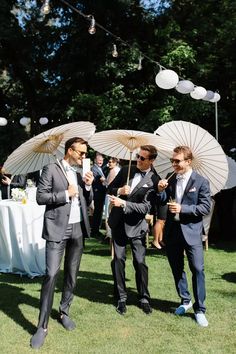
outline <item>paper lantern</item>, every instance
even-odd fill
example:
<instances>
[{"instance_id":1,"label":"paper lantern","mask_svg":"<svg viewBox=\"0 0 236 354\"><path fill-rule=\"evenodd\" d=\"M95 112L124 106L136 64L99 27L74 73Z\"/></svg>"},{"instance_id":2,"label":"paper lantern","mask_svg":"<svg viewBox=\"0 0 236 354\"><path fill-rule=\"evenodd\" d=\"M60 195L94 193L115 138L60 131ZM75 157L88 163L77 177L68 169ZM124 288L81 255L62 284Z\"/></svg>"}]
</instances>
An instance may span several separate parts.
<instances>
[{"instance_id":1,"label":"paper lantern","mask_svg":"<svg viewBox=\"0 0 236 354\"><path fill-rule=\"evenodd\" d=\"M182 80L180 81L179 81L176 87L176 90L180 93L185 94L189 93L194 90L194 85L191 81L187 80Z\"/></svg>"},{"instance_id":2,"label":"paper lantern","mask_svg":"<svg viewBox=\"0 0 236 354\"><path fill-rule=\"evenodd\" d=\"M206 89L200 86L196 86L192 92L190 92L190 96L193 98L198 100L201 99L206 96L207 92Z\"/></svg>"},{"instance_id":3,"label":"paper lantern","mask_svg":"<svg viewBox=\"0 0 236 354\"><path fill-rule=\"evenodd\" d=\"M39 123L42 125L46 125L48 122L48 118L46 117L42 117L39 119Z\"/></svg>"},{"instance_id":4,"label":"paper lantern","mask_svg":"<svg viewBox=\"0 0 236 354\"><path fill-rule=\"evenodd\" d=\"M217 93L214 93L214 97L211 99L209 101L214 103L219 101L221 99L221 95L220 97L219 93L215 92Z\"/></svg>"},{"instance_id":5,"label":"paper lantern","mask_svg":"<svg viewBox=\"0 0 236 354\"><path fill-rule=\"evenodd\" d=\"M172 70L160 70L158 74L156 76L155 81L158 87L165 89L170 89L174 88L177 84L179 80L179 78L177 74Z\"/></svg>"},{"instance_id":6,"label":"paper lantern","mask_svg":"<svg viewBox=\"0 0 236 354\"><path fill-rule=\"evenodd\" d=\"M0 126L4 126L7 125L8 122L6 118L2 117L0 117Z\"/></svg>"},{"instance_id":7,"label":"paper lantern","mask_svg":"<svg viewBox=\"0 0 236 354\"><path fill-rule=\"evenodd\" d=\"M27 117L22 117L20 120L20 124L24 126L26 126L30 123L31 119Z\"/></svg>"},{"instance_id":8,"label":"paper lantern","mask_svg":"<svg viewBox=\"0 0 236 354\"><path fill-rule=\"evenodd\" d=\"M209 100L213 99L214 95L214 92L209 90L207 90L207 93L205 97L203 97L203 100L206 101L211 101Z\"/></svg>"}]
</instances>

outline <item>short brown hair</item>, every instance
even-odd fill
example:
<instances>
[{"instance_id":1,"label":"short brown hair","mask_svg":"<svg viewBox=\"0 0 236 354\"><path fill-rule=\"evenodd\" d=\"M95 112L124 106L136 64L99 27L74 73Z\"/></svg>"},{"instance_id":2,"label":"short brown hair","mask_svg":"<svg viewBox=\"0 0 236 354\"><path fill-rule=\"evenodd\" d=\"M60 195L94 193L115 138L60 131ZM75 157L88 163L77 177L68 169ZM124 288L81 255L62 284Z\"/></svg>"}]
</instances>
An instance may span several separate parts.
<instances>
[{"instance_id":1,"label":"short brown hair","mask_svg":"<svg viewBox=\"0 0 236 354\"><path fill-rule=\"evenodd\" d=\"M178 146L176 147L175 147L173 151L176 153L183 153L184 157L184 159L188 160L187 159L193 160L193 155L191 149L187 146Z\"/></svg>"},{"instance_id":2,"label":"short brown hair","mask_svg":"<svg viewBox=\"0 0 236 354\"><path fill-rule=\"evenodd\" d=\"M78 143L88 145L88 143L83 139L78 137L75 137L71 138L65 142L65 154L66 154L69 148L74 147L73 145L76 143Z\"/></svg>"},{"instance_id":3,"label":"short brown hair","mask_svg":"<svg viewBox=\"0 0 236 354\"><path fill-rule=\"evenodd\" d=\"M156 158L158 154L156 147L152 145L144 145L140 146L140 149L146 151L150 152L149 153L149 160L156 159Z\"/></svg>"}]
</instances>

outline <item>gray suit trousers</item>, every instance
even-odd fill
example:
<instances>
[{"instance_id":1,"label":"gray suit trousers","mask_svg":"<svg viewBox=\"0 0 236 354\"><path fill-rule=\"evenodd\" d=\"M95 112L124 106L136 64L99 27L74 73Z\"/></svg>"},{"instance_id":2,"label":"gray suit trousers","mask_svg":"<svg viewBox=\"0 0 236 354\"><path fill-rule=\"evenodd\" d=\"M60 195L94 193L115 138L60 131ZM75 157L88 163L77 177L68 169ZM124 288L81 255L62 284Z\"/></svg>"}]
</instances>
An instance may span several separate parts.
<instances>
[{"instance_id":1,"label":"gray suit trousers","mask_svg":"<svg viewBox=\"0 0 236 354\"><path fill-rule=\"evenodd\" d=\"M68 315L69 313L69 309L73 299L73 293L76 283L77 273L79 269L81 259L83 250L83 237L80 223L76 223L74 224L68 224L65 236L60 242L46 241L46 274L42 284L40 303L40 310L38 328L42 327L47 328L50 314L52 309L54 293L57 278L59 273L62 259L65 252L64 265L64 273L63 288L60 305L59 312Z\"/></svg>"}]
</instances>

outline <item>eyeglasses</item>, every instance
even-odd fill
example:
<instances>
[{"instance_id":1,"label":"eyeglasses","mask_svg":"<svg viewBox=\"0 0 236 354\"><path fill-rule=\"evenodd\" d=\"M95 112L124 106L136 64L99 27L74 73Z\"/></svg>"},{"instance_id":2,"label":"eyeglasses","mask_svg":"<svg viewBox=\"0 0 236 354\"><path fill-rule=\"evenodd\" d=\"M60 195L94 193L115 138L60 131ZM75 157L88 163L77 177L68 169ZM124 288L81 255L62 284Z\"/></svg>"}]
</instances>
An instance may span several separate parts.
<instances>
[{"instance_id":1,"label":"eyeglasses","mask_svg":"<svg viewBox=\"0 0 236 354\"><path fill-rule=\"evenodd\" d=\"M116 161L111 161L113 160L109 161L107 162L109 163L114 163Z\"/></svg>"},{"instance_id":2,"label":"eyeglasses","mask_svg":"<svg viewBox=\"0 0 236 354\"><path fill-rule=\"evenodd\" d=\"M138 155L140 154L136 154L136 158L142 160L140 161L150 160L149 156L148 158L146 158L145 157Z\"/></svg>"},{"instance_id":3,"label":"eyeglasses","mask_svg":"<svg viewBox=\"0 0 236 354\"><path fill-rule=\"evenodd\" d=\"M87 154L87 152L83 152L76 150L72 148L71 149L75 152L76 152L78 156L84 156L82 155L86 156Z\"/></svg>"},{"instance_id":4,"label":"eyeglasses","mask_svg":"<svg viewBox=\"0 0 236 354\"><path fill-rule=\"evenodd\" d=\"M173 163L178 164L180 164L182 162L187 160L188 159L184 159L182 160L170 158L170 162L173 164Z\"/></svg>"}]
</instances>

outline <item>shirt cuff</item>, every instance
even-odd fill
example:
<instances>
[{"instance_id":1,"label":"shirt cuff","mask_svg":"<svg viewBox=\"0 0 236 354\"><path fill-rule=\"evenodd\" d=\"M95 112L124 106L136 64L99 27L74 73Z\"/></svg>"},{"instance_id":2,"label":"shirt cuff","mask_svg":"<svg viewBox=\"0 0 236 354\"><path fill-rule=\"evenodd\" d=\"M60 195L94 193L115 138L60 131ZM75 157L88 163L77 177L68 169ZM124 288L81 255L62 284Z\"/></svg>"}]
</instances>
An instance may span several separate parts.
<instances>
[{"instance_id":1,"label":"shirt cuff","mask_svg":"<svg viewBox=\"0 0 236 354\"><path fill-rule=\"evenodd\" d=\"M67 203L71 202L70 201L68 190L65 190L66 200Z\"/></svg>"}]
</instances>

